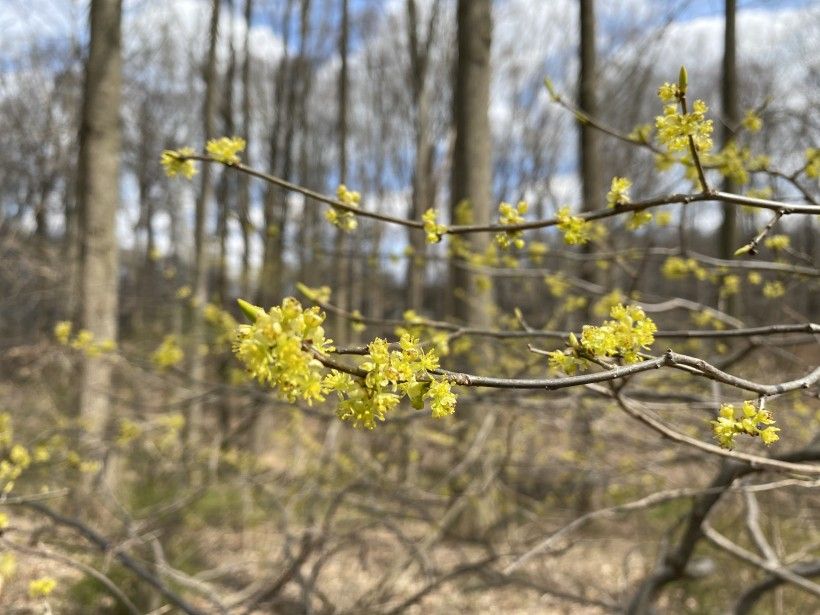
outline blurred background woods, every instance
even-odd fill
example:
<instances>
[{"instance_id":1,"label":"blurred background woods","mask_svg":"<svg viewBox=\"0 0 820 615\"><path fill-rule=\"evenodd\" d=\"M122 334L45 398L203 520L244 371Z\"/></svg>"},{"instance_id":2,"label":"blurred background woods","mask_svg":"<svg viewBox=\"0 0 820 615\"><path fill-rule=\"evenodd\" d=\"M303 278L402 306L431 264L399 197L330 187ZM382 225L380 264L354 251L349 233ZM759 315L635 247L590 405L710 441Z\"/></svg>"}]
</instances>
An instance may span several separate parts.
<instances>
[{"instance_id":1,"label":"blurred background woods","mask_svg":"<svg viewBox=\"0 0 820 615\"><path fill-rule=\"evenodd\" d=\"M786 215L767 231L772 212L724 203L671 204L652 209L653 220L635 229L627 216L608 217L587 246L567 245L555 225L527 232L522 249L503 250L489 233L450 236L428 245L423 232L362 217L351 234L328 223L322 203L220 165L200 163L192 181L167 177L158 161L163 150L190 146L200 153L209 139L237 135L247 141L243 164L322 194L335 195L340 184L361 193L361 209L419 221L432 208L442 225L496 222L499 202L528 202L527 221L605 209L611 178L629 177L633 201L700 190L694 169L672 164L653 139L658 87L687 65L690 97L705 100L715 124L715 158L703 157L712 186L733 193L817 206L820 93L820 6L811 1L485 0L3 0L0 4L0 381L0 479L6 487L0 503L0 604L9 612L376 613L425 612L598 613L811 612L820 594L816 475L779 473L671 442L629 417L605 387L575 387L553 392L460 388L456 416L437 421L404 405L373 431L354 430L336 419L334 404L293 405L249 381L230 352L239 296L269 309L291 294L328 311L327 336L351 346L409 331L439 350L444 367L505 378L546 378L548 360L527 348L563 349L567 332L601 322L615 303L637 302L670 337L656 341L654 355L670 347L753 382L782 383L802 377L817 365L817 215ZM754 394L666 368L628 379L625 399L675 427L676 432L708 443L718 407ZM803 464L819 457L817 385L811 385L768 401L782 432L773 449L738 441L739 450ZM806 326L756 335L743 330L773 325ZM755 250L733 257L750 240ZM543 87L547 76L560 102Z\"/></svg>"}]
</instances>

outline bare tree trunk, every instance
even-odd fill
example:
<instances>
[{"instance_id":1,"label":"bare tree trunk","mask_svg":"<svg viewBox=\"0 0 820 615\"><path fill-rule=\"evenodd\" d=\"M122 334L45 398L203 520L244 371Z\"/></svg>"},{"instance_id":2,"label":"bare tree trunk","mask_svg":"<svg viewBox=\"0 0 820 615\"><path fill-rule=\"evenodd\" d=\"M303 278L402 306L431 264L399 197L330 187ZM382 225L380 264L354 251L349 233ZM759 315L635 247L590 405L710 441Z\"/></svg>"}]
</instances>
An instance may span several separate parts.
<instances>
[{"instance_id":1,"label":"bare tree trunk","mask_svg":"<svg viewBox=\"0 0 820 615\"><path fill-rule=\"evenodd\" d=\"M227 173L223 171L220 175L217 191L218 223L217 233L219 244L219 250L216 283L216 295L219 306L224 306L227 300L228 292L227 257L227 241L231 211L235 209L231 205L236 197L235 181L237 176L235 173ZM233 136L235 132L234 114L234 83L236 68L236 55L233 40L234 31L233 0L226 0L226 6L230 21L227 33L228 47L228 61L222 86L221 112L223 133L228 136Z\"/></svg>"},{"instance_id":2,"label":"bare tree trunk","mask_svg":"<svg viewBox=\"0 0 820 615\"><path fill-rule=\"evenodd\" d=\"M739 121L739 116L737 90L738 84L736 54L736 0L725 0L724 54L722 64L722 75L721 98L723 121L721 125L721 140L724 147L732 141ZM736 207L726 202L723 206L723 221L721 226L720 247L721 258L732 258L735 248ZM737 187L727 179L723 187L727 191L735 191Z\"/></svg>"},{"instance_id":3,"label":"bare tree trunk","mask_svg":"<svg viewBox=\"0 0 820 615\"><path fill-rule=\"evenodd\" d=\"M414 111L415 153L411 218L420 219L424 212L433 206L434 198L432 180L434 147L430 135L429 98L427 88L427 75L429 63L429 55L441 2L437 0L432 4L424 40L419 39L418 11L416 0L407 0L407 19L410 67L410 79ZM414 255L407 261L406 282L407 295L406 302L411 309L418 310L423 307L426 264L426 242L423 234L410 230L409 235L409 243Z\"/></svg>"},{"instance_id":4,"label":"bare tree trunk","mask_svg":"<svg viewBox=\"0 0 820 615\"><path fill-rule=\"evenodd\" d=\"M592 116L598 115L596 91L596 66L597 62L596 39L595 4L594 0L580 0L579 10L580 39L579 44L580 66L578 93L578 104L580 109ZM581 122L579 148L582 185L583 209L588 212L595 209L602 196L602 173L599 152L599 136L596 130ZM572 427L573 447L580 455L587 448L593 436L592 429L592 416L589 409L579 406L573 416ZM591 508L592 487L585 473L578 484L576 506L579 512L586 512ZM585 267L582 265L581 278L594 283L595 269L590 260ZM585 251L590 251L591 247L587 244ZM587 310L585 321L590 314Z\"/></svg>"},{"instance_id":5,"label":"bare tree trunk","mask_svg":"<svg viewBox=\"0 0 820 615\"><path fill-rule=\"evenodd\" d=\"M289 47L290 20L293 8L293 0L288 0L282 19L283 43L285 54L281 60L277 69L275 89L275 116L270 138L270 167L272 173L279 174L286 179L290 179L294 126L293 110L295 103L295 79L297 72L294 68L294 61L286 54ZM284 241L287 228L287 195L283 190L269 185L265 198L264 254L259 286L257 294L259 304L267 308L275 302L282 290L283 280L283 257ZM306 6L310 0L302 0L302 34L304 34L307 15ZM304 49L304 35L300 46Z\"/></svg>"},{"instance_id":6,"label":"bare tree trunk","mask_svg":"<svg viewBox=\"0 0 820 615\"><path fill-rule=\"evenodd\" d=\"M242 249L239 288L241 297L248 298L250 291L250 177L245 174L240 174L239 180L238 207L238 215L242 240ZM241 69L242 93L241 134L248 144L247 151L249 157L250 149L251 107L250 86L250 69L251 65L250 46L250 28L253 12L253 0L246 0L244 14L246 27L243 45L243 63Z\"/></svg>"},{"instance_id":7,"label":"bare tree trunk","mask_svg":"<svg viewBox=\"0 0 820 615\"><path fill-rule=\"evenodd\" d=\"M739 109L737 93L738 81L736 55L736 0L725 0L724 54L722 64L722 75L721 98L723 121L721 125L721 140L724 148L732 141L739 122ZM736 245L737 208L730 203L722 203L722 210L723 216L720 230L719 245L721 258L729 259L733 257ZM724 182L723 189L727 192L737 192L738 188L728 177ZM735 310L735 302L731 296L726 298L726 303L723 309L732 314Z\"/></svg>"},{"instance_id":8,"label":"bare tree trunk","mask_svg":"<svg viewBox=\"0 0 820 615\"><path fill-rule=\"evenodd\" d=\"M580 0L580 68L578 101L580 109L592 116L596 116L598 112L596 93L596 66L597 62L595 13L594 0ZM583 200L583 210L588 211L596 209L602 195L601 164L599 155L598 132L586 124L580 123L580 145Z\"/></svg>"},{"instance_id":9,"label":"bare tree trunk","mask_svg":"<svg viewBox=\"0 0 820 615\"><path fill-rule=\"evenodd\" d=\"M121 139L120 105L122 84L121 33L122 0L92 0L90 8L90 46L85 75L79 143L79 158L77 196L80 213L80 269L82 326L93 334L96 342L117 340L117 324L118 258L115 228L116 215L119 204L119 182ZM110 414L111 363L103 356L94 357L86 355L83 360L80 395L80 416L86 427L90 441L96 444L105 433Z\"/></svg>"},{"instance_id":10,"label":"bare tree trunk","mask_svg":"<svg viewBox=\"0 0 820 615\"><path fill-rule=\"evenodd\" d=\"M205 225L208 215L208 209L213 196L213 185L210 164L203 164L201 172L201 186L195 210L194 247L194 266L192 296L193 306L190 312L191 333L187 350L189 361L189 374L194 383L201 383L205 374L205 364L200 352L200 345L204 340L204 325L201 309L207 300L207 281L208 265L205 244ZM205 87L205 97L203 107L203 138L206 143L214 135L214 118L217 104L216 73L216 49L219 25L220 0L212 0L208 55L204 73ZM195 396L188 409L186 442L189 454L193 453L199 445L203 421L201 400Z\"/></svg>"},{"instance_id":11,"label":"bare tree trunk","mask_svg":"<svg viewBox=\"0 0 820 615\"><path fill-rule=\"evenodd\" d=\"M451 209L453 218L460 203L466 201L470 205L474 223L485 224L490 221L492 176L491 157L491 136L488 115L490 78L491 0L459 0L457 36L458 55L455 79L454 109L455 139L453 154L451 199ZM451 313L457 319L478 326L490 326L492 289L479 284L476 276L466 272L462 259L455 257L451 261L450 290L453 295ZM489 237L485 234L475 234L465 241L472 252L483 253L489 245Z\"/></svg>"},{"instance_id":12,"label":"bare tree trunk","mask_svg":"<svg viewBox=\"0 0 820 615\"><path fill-rule=\"evenodd\" d=\"M341 0L341 15L339 45L339 51L341 62L338 85L338 116L337 120L339 159L339 171L340 183L344 184L348 175L347 146L348 69L349 9L348 0ZM335 240L336 264L336 294L335 303L342 309L347 311L350 307L350 259L345 256L345 252L350 246L345 230L337 229ZM349 338L348 321L341 315L336 315L334 336L339 344L346 344Z\"/></svg>"}]
</instances>

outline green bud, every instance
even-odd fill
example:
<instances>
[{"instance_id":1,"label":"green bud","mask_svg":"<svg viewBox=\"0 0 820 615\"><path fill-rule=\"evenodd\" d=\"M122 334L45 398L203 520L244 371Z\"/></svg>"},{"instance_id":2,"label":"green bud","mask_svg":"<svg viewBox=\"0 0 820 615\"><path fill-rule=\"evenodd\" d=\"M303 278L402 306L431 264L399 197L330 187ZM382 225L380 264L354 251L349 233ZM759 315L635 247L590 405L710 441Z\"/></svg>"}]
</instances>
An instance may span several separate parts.
<instances>
[{"instance_id":1,"label":"green bud","mask_svg":"<svg viewBox=\"0 0 820 615\"><path fill-rule=\"evenodd\" d=\"M558 100L559 98L554 86L553 82L548 78L544 78L544 84L548 91L548 92L553 100Z\"/></svg>"},{"instance_id":2,"label":"green bud","mask_svg":"<svg viewBox=\"0 0 820 615\"><path fill-rule=\"evenodd\" d=\"M738 249L734 252L734 256L740 256L748 253L751 251L752 247L750 244L746 244Z\"/></svg>"},{"instance_id":3,"label":"green bud","mask_svg":"<svg viewBox=\"0 0 820 615\"><path fill-rule=\"evenodd\" d=\"M679 74L679 79L678 88L681 94L685 96L686 92L688 83L688 77L687 72L685 66L681 66Z\"/></svg>"},{"instance_id":4,"label":"green bud","mask_svg":"<svg viewBox=\"0 0 820 615\"><path fill-rule=\"evenodd\" d=\"M237 299L237 302L240 308L247 318L252 322L256 322L257 318L266 312L260 307L254 305L242 299Z\"/></svg>"}]
</instances>

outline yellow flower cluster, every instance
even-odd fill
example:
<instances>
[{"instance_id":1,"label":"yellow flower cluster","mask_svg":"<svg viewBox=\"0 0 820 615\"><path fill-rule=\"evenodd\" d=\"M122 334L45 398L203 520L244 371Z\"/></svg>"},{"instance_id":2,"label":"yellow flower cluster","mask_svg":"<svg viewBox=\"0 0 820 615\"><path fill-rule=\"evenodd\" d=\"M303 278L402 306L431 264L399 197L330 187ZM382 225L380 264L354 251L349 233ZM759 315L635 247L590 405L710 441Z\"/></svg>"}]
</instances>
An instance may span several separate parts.
<instances>
[{"instance_id":1,"label":"yellow flower cluster","mask_svg":"<svg viewBox=\"0 0 820 615\"><path fill-rule=\"evenodd\" d=\"M367 373L364 378L355 378L349 374L334 369L326 379L327 388L338 393L340 399L336 415L343 421L350 421L354 427L375 428L376 421L384 421L387 413L396 407L403 396L407 396L412 406L417 409L423 408L425 399L429 400L432 416L438 418L450 415L455 411L456 397L452 392L450 383L443 379L432 378L429 372L438 368L438 355L434 350L423 351L417 339L408 334L402 334L399 344L399 350L390 350L389 344L379 337L368 345L368 353L359 367Z\"/></svg>"},{"instance_id":2,"label":"yellow flower cluster","mask_svg":"<svg viewBox=\"0 0 820 615\"><path fill-rule=\"evenodd\" d=\"M759 115L753 110L748 110L740 124L750 133L758 133L762 128L763 122Z\"/></svg>"},{"instance_id":3,"label":"yellow flower cluster","mask_svg":"<svg viewBox=\"0 0 820 615\"><path fill-rule=\"evenodd\" d=\"M296 287L299 292L312 301L323 303L329 302L331 297L331 289L329 286L313 287L309 287L300 282L296 282Z\"/></svg>"},{"instance_id":4,"label":"yellow flower cluster","mask_svg":"<svg viewBox=\"0 0 820 615\"><path fill-rule=\"evenodd\" d=\"M165 336L162 342L156 350L151 354L151 359L155 366L163 370L177 365L183 361L184 357L183 351L179 344L176 336L172 334Z\"/></svg>"},{"instance_id":5,"label":"yellow flower cluster","mask_svg":"<svg viewBox=\"0 0 820 615\"><path fill-rule=\"evenodd\" d=\"M790 236L783 234L777 234L765 239L764 244L766 248L776 251L783 250L787 249L790 245Z\"/></svg>"},{"instance_id":6,"label":"yellow flower cluster","mask_svg":"<svg viewBox=\"0 0 820 615\"><path fill-rule=\"evenodd\" d=\"M667 211L661 211L655 216L655 220L656 224L660 227L666 227L671 223L672 219L672 214Z\"/></svg>"},{"instance_id":7,"label":"yellow flower cluster","mask_svg":"<svg viewBox=\"0 0 820 615\"><path fill-rule=\"evenodd\" d=\"M2 493L7 494L13 490L16 479L28 468L31 463L31 456L28 450L23 446L19 444L13 444L7 453L7 458L0 460L0 483L2 483Z\"/></svg>"},{"instance_id":8,"label":"yellow flower cluster","mask_svg":"<svg viewBox=\"0 0 820 615\"><path fill-rule=\"evenodd\" d=\"M55 337L60 344L64 345L68 345L70 338L72 330L72 323L69 321L60 321L55 325L54 329L54 333Z\"/></svg>"},{"instance_id":9,"label":"yellow flower cluster","mask_svg":"<svg viewBox=\"0 0 820 615\"><path fill-rule=\"evenodd\" d=\"M565 295L570 285L563 274L560 272L555 274L549 274L544 276L544 281L549 289L551 295L555 297L560 297Z\"/></svg>"},{"instance_id":10,"label":"yellow flower cluster","mask_svg":"<svg viewBox=\"0 0 820 615\"><path fill-rule=\"evenodd\" d=\"M211 326L215 333L215 343L218 345L228 343L232 340L234 330L236 329L237 323L233 316L226 310L224 310L217 305L209 302L204 305L202 312L204 320Z\"/></svg>"},{"instance_id":11,"label":"yellow flower cluster","mask_svg":"<svg viewBox=\"0 0 820 615\"><path fill-rule=\"evenodd\" d=\"M707 152L712 148L713 144L711 137L713 129L713 122L704 118L708 108L703 100L694 100L693 111L689 113L680 113L675 103L665 105L663 115L657 116L655 124L657 129L660 142L665 145L670 152L685 150L688 146L688 138L692 137L698 152Z\"/></svg>"},{"instance_id":12,"label":"yellow flower cluster","mask_svg":"<svg viewBox=\"0 0 820 615\"><path fill-rule=\"evenodd\" d=\"M180 175L190 180L197 172L194 160L189 158L195 154L193 149L189 147L184 147L177 150L164 150L161 155L160 162L164 169L167 177L175 177Z\"/></svg>"},{"instance_id":13,"label":"yellow flower cluster","mask_svg":"<svg viewBox=\"0 0 820 615\"><path fill-rule=\"evenodd\" d=\"M633 129L627 136L631 140L638 143L649 143L651 135L652 129L653 128L651 124L640 124Z\"/></svg>"},{"instance_id":14,"label":"yellow flower cluster","mask_svg":"<svg viewBox=\"0 0 820 615\"><path fill-rule=\"evenodd\" d=\"M209 140L206 145L206 150L209 156L216 161L228 165L240 164L241 160L237 153L243 152L246 146L246 140L240 137L221 137L221 138Z\"/></svg>"},{"instance_id":15,"label":"yellow flower cluster","mask_svg":"<svg viewBox=\"0 0 820 615\"><path fill-rule=\"evenodd\" d=\"M358 222L354 214L350 212L337 207L334 207L325 212L325 219L335 226L346 232L352 232L357 228ZM337 197L339 201L352 208L358 208L361 200L360 192L348 190L343 183L337 189Z\"/></svg>"},{"instance_id":16,"label":"yellow flower cluster","mask_svg":"<svg viewBox=\"0 0 820 615\"><path fill-rule=\"evenodd\" d=\"M503 201L499 206L500 224L507 226L520 224L525 221L523 215L528 211L528 205L525 201L521 201L515 206ZM496 234L495 238L497 245L503 249L508 249L511 244L517 249L521 249L525 246L525 242L523 238L523 231L506 231Z\"/></svg>"},{"instance_id":17,"label":"yellow flower cluster","mask_svg":"<svg viewBox=\"0 0 820 615\"><path fill-rule=\"evenodd\" d=\"M569 374L575 373L578 368L588 367L588 358L620 358L626 363L634 363L640 360L639 353L641 349L650 347L654 342L654 333L658 330L655 324L640 307L632 305L628 306L619 303L611 308L610 313L611 319L598 326L587 325L583 327L580 340L572 333L569 339L569 348L549 352L549 366L553 369Z\"/></svg>"},{"instance_id":18,"label":"yellow flower cluster","mask_svg":"<svg viewBox=\"0 0 820 615\"><path fill-rule=\"evenodd\" d=\"M632 230L636 230L653 220L653 215L651 212L644 210L642 211L636 211L632 212L631 216L627 219L626 224L627 229Z\"/></svg>"},{"instance_id":19,"label":"yellow flower cluster","mask_svg":"<svg viewBox=\"0 0 820 615\"><path fill-rule=\"evenodd\" d=\"M592 231L590 224L582 218L571 215L569 207L564 206L557 211L558 227L563 234L565 243L572 245L582 245L587 243L591 239Z\"/></svg>"},{"instance_id":20,"label":"yellow flower cluster","mask_svg":"<svg viewBox=\"0 0 820 615\"><path fill-rule=\"evenodd\" d=\"M33 580L29 583L28 590L29 597L33 599L38 598L44 598L51 594L56 587L57 583L52 577L42 577Z\"/></svg>"},{"instance_id":21,"label":"yellow flower cluster","mask_svg":"<svg viewBox=\"0 0 820 615\"><path fill-rule=\"evenodd\" d=\"M679 90L677 85L667 82L665 82L658 90L658 95L660 99L664 102L675 102L679 95Z\"/></svg>"},{"instance_id":22,"label":"yellow flower cluster","mask_svg":"<svg viewBox=\"0 0 820 615\"><path fill-rule=\"evenodd\" d=\"M332 350L332 340L326 338L322 325L326 315L316 307L304 309L296 299L287 296L282 303L266 312L261 308L240 300L240 306L253 323L237 326L233 343L233 351L253 378L279 390L283 397L292 403L301 398L309 404L324 400L323 367L313 353L326 353Z\"/></svg>"},{"instance_id":23,"label":"yellow flower cluster","mask_svg":"<svg viewBox=\"0 0 820 615\"><path fill-rule=\"evenodd\" d=\"M599 317L603 317L610 313L611 309L616 305L623 303L627 298L619 288L616 288L599 299L593 306L592 310L595 315Z\"/></svg>"},{"instance_id":24,"label":"yellow flower cluster","mask_svg":"<svg viewBox=\"0 0 820 615\"><path fill-rule=\"evenodd\" d=\"M253 324L237 326L233 351L244 364L249 374L260 382L278 389L288 401L304 400L309 404L324 400L327 393L336 392L339 398L337 417L358 427L373 429L406 395L415 409L423 408L425 399L429 401L432 415L437 418L452 414L455 410L456 398L447 379L433 377L431 372L439 367L439 357L435 350L424 350L418 340L408 333L402 333L397 350L391 348L387 341L378 337L368 345L368 351L359 367L365 376L360 377L334 368L328 372L318 358L334 350L322 327L325 316L317 307L305 309L295 299L288 297L278 306L266 312L261 308L240 300L240 306Z\"/></svg>"},{"instance_id":25,"label":"yellow flower cluster","mask_svg":"<svg viewBox=\"0 0 820 615\"><path fill-rule=\"evenodd\" d=\"M785 294L785 288L782 282L778 281L771 281L765 283L762 291L765 298L772 299L779 298Z\"/></svg>"},{"instance_id":26,"label":"yellow flower cluster","mask_svg":"<svg viewBox=\"0 0 820 615\"><path fill-rule=\"evenodd\" d=\"M720 290L721 296L728 296L736 294L740 291L741 278L737 275L731 274L725 276Z\"/></svg>"},{"instance_id":27,"label":"yellow flower cluster","mask_svg":"<svg viewBox=\"0 0 820 615\"><path fill-rule=\"evenodd\" d=\"M693 273L698 280L704 280L708 275L708 271L704 268L693 258L685 259L673 256L667 258L664 263L661 270L663 275L668 279L681 279L686 278L689 273Z\"/></svg>"},{"instance_id":28,"label":"yellow flower cluster","mask_svg":"<svg viewBox=\"0 0 820 615\"><path fill-rule=\"evenodd\" d=\"M96 341L92 332L85 329L79 329L72 339L73 326L70 321L61 321L56 324L53 330L55 337L59 343L80 351L90 357L96 357L102 354L113 352L116 348L116 342L109 340Z\"/></svg>"},{"instance_id":29,"label":"yellow flower cluster","mask_svg":"<svg viewBox=\"0 0 820 615\"><path fill-rule=\"evenodd\" d=\"M614 208L619 205L624 205L630 203L630 198L629 191L632 185L631 181L625 177L612 177L611 186L609 191L607 194L607 207Z\"/></svg>"},{"instance_id":30,"label":"yellow flower cluster","mask_svg":"<svg viewBox=\"0 0 820 615\"><path fill-rule=\"evenodd\" d=\"M135 422L127 418L124 418L119 421L118 431L116 439L116 443L121 446L124 446L142 435L142 428Z\"/></svg>"},{"instance_id":31,"label":"yellow flower cluster","mask_svg":"<svg viewBox=\"0 0 820 615\"><path fill-rule=\"evenodd\" d=\"M739 148L736 143L733 141L726 145L720 153L706 160L707 163L715 164L722 175L737 184L742 185L748 183L749 179L748 170L755 167L759 161L752 160L749 148Z\"/></svg>"},{"instance_id":32,"label":"yellow flower cluster","mask_svg":"<svg viewBox=\"0 0 820 615\"><path fill-rule=\"evenodd\" d=\"M406 324L403 326L397 326L394 330L396 336L400 338L406 334L408 334L415 338L426 339L433 345L440 356L445 356L450 353L449 342L450 333L436 328L427 324L427 320L411 309L404 312L403 317Z\"/></svg>"},{"instance_id":33,"label":"yellow flower cluster","mask_svg":"<svg viewBox=\"0 0 820 615\"><path fill-rule=\"evenodd\" d=\"M758 408L750 401L743 401L742 416L738 419L733 405L729 404L721 405L718 418L711 423L715 439L719 442L722 447L730 449L734 446L734 440L737 435L745 434L754 437L760 437L761 441L768 446L779 440L779 428L773 426L775 422L770 412Z\"/></svg>"},{"instance_id":34,"label":"yellow flower cluster","mask_svg":"<svg viewBox=\"0 0 820 615\"><path fill-rule=\"evenodd\" d=\"M542 262L543 258L549 251L549 247L544 242L538 241L531 241L527 247L527 255L534 264L539 264Z\"/></svg>"},{"instance_id":35,"label":"yellow flower cluster","mask_svg":"<svg viewBox=\"0 0 820 615\"><path fill-rule=\"evenodd\" d=\"M438 223L436 210L431 208L426 211L422 216L422 219L427 243L434 244L440 242L443 234L447 231L447 227Z\"/></svg>"},{"instance_id":36,"label":"yellow flower cluster","mask_svg":"<svg viewBox=\"0 0 820 615\"><path fill-rule=\"evenodd\" d=\"M809 178L820 179L820 148L807 148L805 153L806 159L806 174Z\"/></svg>"}]
</instances>

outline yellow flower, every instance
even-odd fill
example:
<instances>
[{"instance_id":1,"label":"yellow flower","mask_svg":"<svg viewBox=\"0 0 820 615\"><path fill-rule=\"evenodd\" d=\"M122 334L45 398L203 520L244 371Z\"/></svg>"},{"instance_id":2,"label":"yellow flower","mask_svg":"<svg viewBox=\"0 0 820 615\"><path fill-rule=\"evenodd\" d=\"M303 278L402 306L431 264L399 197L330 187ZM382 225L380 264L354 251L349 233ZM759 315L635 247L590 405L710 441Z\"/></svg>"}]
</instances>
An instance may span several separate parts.
<instances>
[{"instance_id":1,"label":"yellow flower","mask_svg":"<svg viewBox=\"0 0 820 615\"><path fill-rule=\"evenodd\" d=\"M34 598L44 598L51 594L56 587L57 583L52 577L42 577L33 580L29 583L28 590L29 597Z\"/></svg>"},{"instance_id":2,"label":"yellow flower","mask_svg":"<svg viewBox=\"0 0 820 615\"><path fill-rule=\"evenodd\" d=\"M68 344L72 329L72 323L69 321L61 321L56 324L54 328L54 334L59 343L64 345Z\"/></svg>"},{"instance_id":3,"label":"yellow flower","mask_svg":"<svg viewBox=\"0 0 820 615\"><path fill-rule=\"evenodd\" d=\"M564 241L570 245L582 245L590 241L592 230L591 225L582 218L571 215L569 207L565 206L558 210L557 215L558 222L557 226L564 236Z\"/></svg>"},{"instance_id":4,"label":"yellow flower","mask_svg":"<svg viewBox=\"0 0 820 615\"><path fill-rule=\"evenodd\" d=\"M630 201L629 191L632 185L630 179L623 177L613 177L611 183L611 187L607 195L607 203L608 207L613 208L619 205L624 205L629 203Z\"/></svg>"},{"instance_id":5,"label":"yellow flower","mask_svg":"<svg viewBox=\"0 0 820 615\"><path fill-rule=\"evenodd\" d=\"M770 412L756 407L752 401L744 401L741 410L743 415L738 418L733 404L722 404L719 410L718 417L711 422L714 436L723 448L732 448L736 436L744 434L753 437L760 437L761 441L768 446L780 439L778 433L780 429L774 426L775 421Z\"/></svg>"},{"instance_id":6,"label":"yellow flower","mask_svg":"<svg viewBox=\"0 0 820 615\"><path fill-rule=\"evenodd\" d=\"M658 89L658 95L662 102L674 102L678 95L678 89L677 85L666 82Z\"/></svg>"},{"instance_id":7,"label":"yellow flower","mask_svg":"<svg viewBox=\"0 0 820 615\"><path fill-rule=\"evenodd\" d=\"M166 369L177 365L182 362L184 358L184 354L178 343L176 336L172 334L164 337L163 341L150 357L152 361L159 369Z\"/></svg>"},{"instance_id":8,"label":"yellow flower","mask_svg":"<svg viewBox=\"0 0 820 615\"><path fill-rule=\"evenodd\" d=\"M652 213L648 211L636 211L627 219L626 226L628 230L636 230L648 223L652 221L653 217Z\"/></svg>"},{"instance_id":9,"label":"yellow flower","mask_svg":"<svg viewBox=\"0 0 820 615\"><path fill-rule=\"evenodd\" d=\"M764 244L769 249L776 251L783 250L789 247L790 243L790 236L783 234L777 234L765 239Z\"/></svg>"},{"instance_id":10,"label":"yellow flower","mask_svg":"<svg viewBox=\"0 0 820 615\"><path fill-rule=\"evenodd\" d=\"M785 294L785 288L781 281L771 281L765 283L763 287L763 293L764 297L771 299L778 298Z\"/></svg>"},{"instance_id":11,"label":"yellow flower","mask_svg":"<svg viewBox=\"0 0 820 615\"><path fill-rule=\"evenodd\" d=\"M9 458L11 462L20 468L23 469L27 468L31 462L31 458L29 452L23 445L15 444L12 448L9 454Z\"/></svg>"},{"instance_id":12,"label":"yellow flower","mask_svg":"<svg viewBox=\"0 0 820 615\"><path fill-rule=\"evenodd\" d=\"M335 226L346 232L352 232L357 228L358 224L355 215L351 212L338 207L335 207L325 212L325 219ZM355 191L349 191L345 185L341 184L337 189L337 197L339 201L350 207L358 208L361 197L360 193Z\"/></svg>"},{"instance_id":13,"label":"yellow flower","mask_svg":"<svg viewBox=\"0 0 820 615\"><path fill-rule=\"evenodd\" d=\"M665 227L669 225L672 220L672 216L670 212L666 211L662 211L655 216L655 220L656 224L660 227Z\"/></svg>"},{"instance_id":14,"label":"yellow flower","mask_svg":"<svg viewBox=\"0 0 820 615\"><path fill-rule=\"evenodd\" d=\"M449 382L445 380L437 380L429 384L429 388L425 396L431 400L431 413L434 418L441 418L451 415L455 412L457 398L451 391L451 386Z\"/></svg>"},{"instance_id":15,"label":"yellow flower","mask_svg":"<svg viewBox=\"0 0 820 615\"><path fill-rule=\"evenodd\" d=\"M14 554L10 552L5 552L0 557L0 580L5 580L12 576L15 572L17 563Z\"/></svg>"},{"instance_id":16,"label":"yellow flower","mask_svg":"<svg viewBox=\"0 0 820 615\"><path fill-rule=\"evenodd\" d=\"M809 148L805 150L806 162L806 175L810 178L820 178L820 148Z\"/></svg>"},{"instance_id":17,"label":"yellow flower","mask_svg":"<svg viewBox=\"0 0 820 615\"><path fill-rule=\"evenodd\" d=\"M702 100L696 100L693 105L693 111L689 113L680 113L675 104L667 104L664 109L663 115L657 116L655 124L658 132L658 138L662 144L666 145L668 152L685 150L689 144L688 138L691 136L699 152L707 152L714 146L711 137L713 129L713 122L704 118L708 108Z\"/></svg>"},{"instance_id":18,"label":"yellow flower","mask_svg":"<svg viewBox=\"0 0 820 615\"><path fill-rule=\"evenodd\" d=\"M741 123L746 130L751 133L756 133L760 131L762 127L763 123L761 118L756 114L754 110L748 110L743 119Z\"/></svg>"},{"instance_id":19,"label":"yellow flower","mask_svg":"<svg viewBox=\"0 0 820 615\"><path fill-rule=\"evenodd\" d=\"M721 295L726 296L733 295L738 293L740 289L740 277L737 275L726 275L723 280L723 284L721 288Z\"/></svg>"},{"instance_id":20,"label":"yellow flower","mask_svg":"<svg viewBox=\"0 0 820 615\"><path fill-rule=\"evenodd\" d=\"M197 172L194 160L188 158L196 153L189 147L184 147L177 150L166 150L162 152L160 161L165 170L167 177L174 177L181 175L190 180Z\"/></svg>"},{"instance_id":21,"label":"yellow flower","mask_svg":"<svg viewBox=\"0 0 820 615\"><path fill-rule=\"evenodd\" d=\"M440 242L443 234L447 231L447 227L438 223L436 210L431 208L426 211L422 216L422 219L427 243L433 244Z\"/></svg>"},{"instance_id":22,"label":"yellow flower","mask_svg":"<svg viewBox=\"0 0 820 615\"><path fill-rule=\"evenodd\" d=\"M502 202L499 206L500 224L507 226L520 224L525 221L523 215L527 212L528 204L521 200L514 208L510 203ZM495 235L496 242L499 247L506 249L512 244L518 249L522 249L525 244L522 231L506 231Z\"/></svg>"},{"instance_id":23,"label":"yellow flower","mask_svg":"<svg viewBox=\"0 0 820 615\"><path fill-rule=\"evenodd\" d=\"M229 165L239 164L241 161L237 153L244 151L247 142L241 137L220 137L222 138L209 140L205 147L208 154L213 160Z\"/></svg>"}]
</instances>

